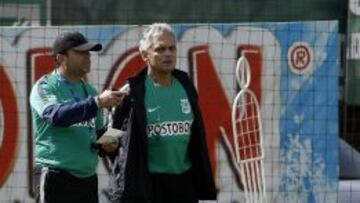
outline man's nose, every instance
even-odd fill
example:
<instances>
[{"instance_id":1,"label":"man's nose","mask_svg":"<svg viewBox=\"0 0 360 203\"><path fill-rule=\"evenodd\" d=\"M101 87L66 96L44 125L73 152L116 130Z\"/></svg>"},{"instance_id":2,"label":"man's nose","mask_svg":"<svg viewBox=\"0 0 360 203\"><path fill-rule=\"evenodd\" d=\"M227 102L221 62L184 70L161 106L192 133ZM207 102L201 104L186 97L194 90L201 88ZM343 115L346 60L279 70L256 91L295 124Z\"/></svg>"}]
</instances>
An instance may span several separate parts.
<instances>
[{"instance_id":1,"label":"man's nose","mask_svg":"<svg viewBox=\"0 0 360 203\"><path fill-rule=\"evenodd\" d=\"M173 48L169 47L167 48L165 48L165 54L168 55L172 55L174 52Z\"/></svg>"},{"instance_id":2,"label":"man's nose","mask_svg":"<svg viewBox=\"0 0 360 203\"><path fill-rule=\"evenodd\" d=\"M90 52L89 51L85 51L82 53L84 57L90 58Z\"/></svg>"}]
</instances>

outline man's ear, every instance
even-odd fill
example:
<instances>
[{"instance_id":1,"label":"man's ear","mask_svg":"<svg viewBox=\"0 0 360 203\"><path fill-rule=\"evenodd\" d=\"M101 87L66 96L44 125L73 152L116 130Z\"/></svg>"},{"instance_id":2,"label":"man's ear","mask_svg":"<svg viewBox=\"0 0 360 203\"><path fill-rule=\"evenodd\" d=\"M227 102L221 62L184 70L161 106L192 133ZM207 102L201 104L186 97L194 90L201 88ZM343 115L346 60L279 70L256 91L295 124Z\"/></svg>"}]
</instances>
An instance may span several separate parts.
<instances>
[{"instance_id":1,"label":"man's ear","mask_svg":"<svg viewBox=\"0 0 360 203\"><path fill-rule=\"evenodd\" d=\"M146 62L148 62L148 56L147 58L148 55L146 51L142 51L140 52L142 59Z\"/></svg>"},{"instance_id":2,"label":"man's ear","mask_svg":"<svg viewBox=\"0 0 360 203\"><path fill-rule=\"evenodd\" d=\"M64 59L64 55L62 54L56 54L55 58L57 62L62 62Z\"/></svg>"},{"instance_id":3,"label":"man's ear","mask_svg":"<svg viewBox=\"0 0 360 203\"><path fill-rule=\"evenodd\" d=\"M67 55L61 54L57 54L54 56L55 62L56 63L54 63L56 67L57 68L64 65L65 64L66 56Z\"/></svg>"}]
</instances>

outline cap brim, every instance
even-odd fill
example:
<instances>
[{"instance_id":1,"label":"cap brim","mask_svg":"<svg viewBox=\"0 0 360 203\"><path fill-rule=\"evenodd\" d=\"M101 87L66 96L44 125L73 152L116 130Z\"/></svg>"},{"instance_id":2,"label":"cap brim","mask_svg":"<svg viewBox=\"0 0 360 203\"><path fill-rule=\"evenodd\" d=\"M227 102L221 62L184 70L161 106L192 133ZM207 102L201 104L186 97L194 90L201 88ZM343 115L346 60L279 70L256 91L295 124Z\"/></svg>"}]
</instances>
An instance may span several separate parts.
<instances>
[{"instance_id":1,"label":"cap brim","mask_svg":"<svg viewBox=\"0 0 360 203\"><path fill-rule=\"evenodd\" d=\"M102 45L100 44L85 43L85 44L80 45L76 47L74 47L71 49L78 51L100 51L102 49Z\"/></svg>"}]
</instances>

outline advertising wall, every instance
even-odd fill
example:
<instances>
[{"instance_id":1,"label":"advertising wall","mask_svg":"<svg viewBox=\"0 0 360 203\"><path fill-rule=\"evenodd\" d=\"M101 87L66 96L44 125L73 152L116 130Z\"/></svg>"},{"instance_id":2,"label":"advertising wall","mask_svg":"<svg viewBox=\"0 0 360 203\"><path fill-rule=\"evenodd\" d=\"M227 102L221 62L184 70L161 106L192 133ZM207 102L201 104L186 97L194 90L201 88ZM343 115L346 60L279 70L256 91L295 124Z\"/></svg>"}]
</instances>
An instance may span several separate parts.
<instances>
[{"instance_id":1,"label":"advertising wall","mask_svg":"<svg viewBox=\"0 0 360 203\"><path fill-rule=\"evenodd\" d=\"M235 77L236 60L243 54L250 64L252 80L249 87L255 94L260 103L265 153L264 165L268 202L337 202L338 166L338 97L339 49L338 24L334 21L314 21L312 22L281 23L223 24L176 24L172 25L177 35L178 58L177 67L189 73L197 88L206 128L208 145L218 190L218 202L243 202L245 197L239 186L241 176L237 169L234 153L231 117L231 107L233 99L239 90ZM0 202L14 201L33 202L33 163L34 145L28 104L28 95L33 84L38 78L54 69L51 49L54 39L61 31L72 30L81 31L90 41L103 43L104 48L100 53L92 55L91 72L86 79L100 91L106 88L118 88L124 84L127 78L142 68L144 64L138 52L138 43L144 26L78 26L74 27L0 28ZM106 202L103 190L107 187L108 173L108 162L100 161L98 169L101 201Z\"/></svg>"}]
</instances>

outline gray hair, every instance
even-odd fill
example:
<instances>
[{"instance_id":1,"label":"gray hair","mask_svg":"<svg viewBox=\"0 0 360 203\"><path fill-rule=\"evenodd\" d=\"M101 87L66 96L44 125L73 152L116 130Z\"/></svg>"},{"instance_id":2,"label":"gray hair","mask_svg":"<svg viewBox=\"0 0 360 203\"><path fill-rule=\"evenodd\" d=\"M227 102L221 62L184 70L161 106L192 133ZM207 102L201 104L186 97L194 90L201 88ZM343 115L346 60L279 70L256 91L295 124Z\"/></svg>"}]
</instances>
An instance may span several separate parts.
<instances>
[{"instance_id":1,"label":"gray hair","mask_svg":"<svg viewBox=\"0 0 360 203\"><path fill-rule=\"evenodd\" d=\"M145 30L143 33L142 38L139 43L139 51L142 52L147 51L152 44L152 41L154 37L159 36L165 33L169 33L170 34L176 39L174 31L172 29L169 24L165 23L154 23L150 25L149 26L149 27L145 29Z\"/></svg>"}]
</instances>

